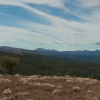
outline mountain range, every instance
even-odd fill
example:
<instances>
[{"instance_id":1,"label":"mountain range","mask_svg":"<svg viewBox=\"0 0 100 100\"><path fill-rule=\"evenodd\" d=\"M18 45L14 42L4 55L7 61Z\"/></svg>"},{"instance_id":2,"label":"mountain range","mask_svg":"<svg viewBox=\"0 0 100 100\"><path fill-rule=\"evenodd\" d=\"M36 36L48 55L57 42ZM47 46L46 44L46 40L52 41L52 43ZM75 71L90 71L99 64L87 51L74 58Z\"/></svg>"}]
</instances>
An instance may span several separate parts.
<instances>
[{"instance_id":1,"label":"mountain range","mask_svg":"<svg viewBox=\"0 0 100 100\"><path fill-rule=\"evenodd\" d=\"M29 50L20 48L16 48L4 46L1 46L0 49L2 51L13 53L18 54L29 53L33 54L37 54L46 56L55 57L64 58L79 59L89 60L96 59L100 58L100 51L99 50L91 51L86 50L82 51L78 50L79 51L59 51L47 49L42 48L38 48L35 50Z\"/></svg>"},{"instance_id":2,"label":"mountain range","mask_svg":"<svg viewBox=\"0 0 100 100\"><path fill-rule=\"evenodd\" d=\"M6 55L16 57L20 59L20 63L19 64L14 71L13 74L18 73L22 75L60 75L64 75L68 74L70 70L72 71L74 76L83 77L88 77L95 76L95 78L100 79L100 58L100 52L99 50L93 51L65 51L59 52L61 51L51 50L47 49L47 50L42 48L38 48L35 50L28 50L20 48L16 48L3 46L4 47L0 47L0 57L1 57ZM1 74L5 74L7 72L3 70L1 66L0 68L0 72Z\"/></svg>"}]
</instances>

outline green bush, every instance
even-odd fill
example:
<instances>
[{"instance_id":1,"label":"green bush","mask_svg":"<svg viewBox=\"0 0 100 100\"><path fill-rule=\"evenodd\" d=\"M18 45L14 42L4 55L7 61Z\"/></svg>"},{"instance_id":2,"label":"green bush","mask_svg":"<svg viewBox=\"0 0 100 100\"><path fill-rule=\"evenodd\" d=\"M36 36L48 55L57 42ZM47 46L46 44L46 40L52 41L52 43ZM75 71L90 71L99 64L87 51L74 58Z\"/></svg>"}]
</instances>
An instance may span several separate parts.
<instances>
[{"instance_id":1,"label":"green bush","mask_svg":"<svg viewBox=\"0 0 100 100\"><path fill-rule=\"evenodd\" d=\"M18 58L9 56L3 56L0 58L0 62L1 68L2 66L5 70L6 68L7 74L12 75L13 70L18 63L19 65L19 61L20 61Z\"/></svg>"},{"instance_id":2,"label":"green bush","mask_svg":"<svg viewBox=\"0 0 100 100\"><path fill-rule=\"evenodd\" d=\"M94 75L96 74L92 74L90 77L90 78L95 79L96 79L100 80L100 74Z\"/></svg>"},{"instance_id":3,"label":"green bush","mask_svg":"<svg viewBox=\"0 0 100 100\"><path fill-rule=\"evenodd\" d=\"M71 76L73 75L73 71L71 70L70 70L65 74Z\"/></svg>"},{"instance_id":4,"label":"green bush","mask_svg":"<svg viewBox=\"0 0 100 100\"><path fill-rule=\"evenodd\" d=\"M61 73L57 73L55 76L61 77L63 75Z\"/></svg>"}]
</instances>

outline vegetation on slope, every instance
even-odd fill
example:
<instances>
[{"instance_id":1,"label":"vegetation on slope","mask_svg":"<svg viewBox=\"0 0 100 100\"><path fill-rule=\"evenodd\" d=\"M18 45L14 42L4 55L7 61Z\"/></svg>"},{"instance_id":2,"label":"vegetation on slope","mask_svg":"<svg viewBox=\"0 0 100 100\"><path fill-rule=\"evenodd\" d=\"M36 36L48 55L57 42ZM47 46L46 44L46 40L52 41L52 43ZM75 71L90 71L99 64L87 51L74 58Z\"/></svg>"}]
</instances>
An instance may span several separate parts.
<instances>
[{"instance_id":1,"label":"vegetation on slope","mask_svg":"<svg viewBox=\"0 0 100 100\"><path fill-rule=\"evenodd\" d=\"M16 57L20 59L20 63L16 68L13 73L14 74L18 73L22 75L37 75L35 74L42 75L58 75L60 73L61 76L64 75L68 74L70 70L72 71L72 75L74 76L89 77L93 77L96 78L97 76L99 80L100 78L100 60L95 60L91 61L87 60L82 60L68 59L52 57L43 56L36 54L25 53L21 54L15 54L7 52L4 52L0 51L0 56L4 56L6 55ZM1 74L5 74L6 72L1 68L0 72Z\"/></svg>"}]
</instances>

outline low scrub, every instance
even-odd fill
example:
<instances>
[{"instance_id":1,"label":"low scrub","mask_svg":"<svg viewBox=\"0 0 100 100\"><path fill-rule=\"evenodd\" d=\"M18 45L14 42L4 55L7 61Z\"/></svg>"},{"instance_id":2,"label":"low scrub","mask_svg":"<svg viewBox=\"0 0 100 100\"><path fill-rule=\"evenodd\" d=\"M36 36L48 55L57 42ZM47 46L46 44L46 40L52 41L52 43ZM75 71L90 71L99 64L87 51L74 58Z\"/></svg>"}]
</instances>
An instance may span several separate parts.
<instances>
[{"instance_id":1,"label":"low scrub","mask_svg":"<svg viewBox=\"0 0 100 100\"><path fill-rule=\"evenodd\" d=\"M18 74L13 76L11 75L0 75L0 100L100 100L100 94L99 96L100 90L100 81L96 79L88 78L75 77L69 76L68 75L64 77L60 76L61 77L55 76L43 76L37 75L27 76L23 76Z\"/></svg>"}]
</instances>

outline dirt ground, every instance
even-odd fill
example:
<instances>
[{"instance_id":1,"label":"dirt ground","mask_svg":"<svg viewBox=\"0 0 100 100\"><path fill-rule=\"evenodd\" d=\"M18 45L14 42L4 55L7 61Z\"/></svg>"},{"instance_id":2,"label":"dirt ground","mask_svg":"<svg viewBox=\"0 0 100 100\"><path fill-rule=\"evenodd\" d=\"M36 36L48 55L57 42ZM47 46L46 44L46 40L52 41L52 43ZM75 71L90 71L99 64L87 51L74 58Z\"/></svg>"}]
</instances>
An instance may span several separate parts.
<instances>
[{"instance_id":1,"label":"dirt ground","mask_svg":"<svg viewBox=\"0 0 100 100\"><path fill-rule=\"evenodd\" d=\"M67 76L63 77L51 76L42 76L38 75L28 76L22 76L17 74L12 76L8 75L0 75L0 100L100 100L100 81L93 79L88 78L74 77Z\"/></svg>"}]
</instances>

